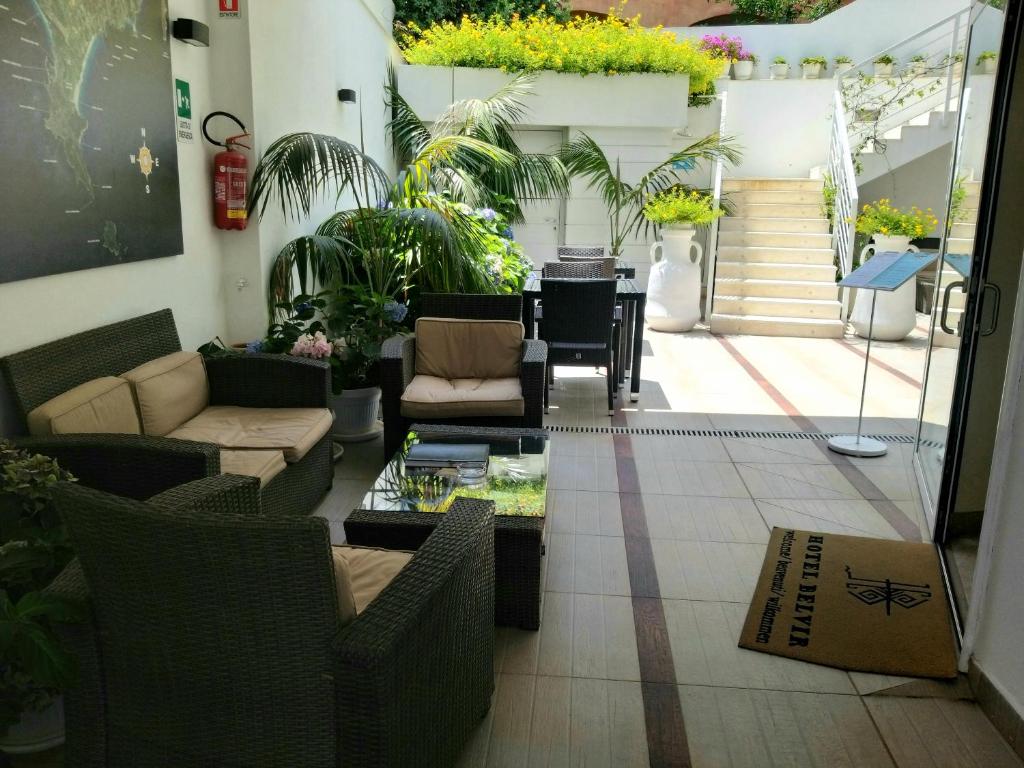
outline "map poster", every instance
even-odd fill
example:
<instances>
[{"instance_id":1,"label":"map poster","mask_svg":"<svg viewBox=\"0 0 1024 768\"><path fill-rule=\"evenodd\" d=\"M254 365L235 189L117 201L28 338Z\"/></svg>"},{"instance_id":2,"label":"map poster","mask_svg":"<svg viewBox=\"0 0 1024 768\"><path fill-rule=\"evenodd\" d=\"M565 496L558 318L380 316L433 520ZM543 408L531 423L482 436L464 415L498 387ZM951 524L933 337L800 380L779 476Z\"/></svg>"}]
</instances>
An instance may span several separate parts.
<instances>
[{"instance_id":1,"label":"map poster","mask_svg":"<svg viewBox=\"0 0 1024 768\"><path fill-rule=\"evenodd\" d=\"M0 158L5 175L0 190L0 283L179 254L183 251L177 158L175 111L166 0L4 0L0 5Z\"/></svg>"}]
</instances>

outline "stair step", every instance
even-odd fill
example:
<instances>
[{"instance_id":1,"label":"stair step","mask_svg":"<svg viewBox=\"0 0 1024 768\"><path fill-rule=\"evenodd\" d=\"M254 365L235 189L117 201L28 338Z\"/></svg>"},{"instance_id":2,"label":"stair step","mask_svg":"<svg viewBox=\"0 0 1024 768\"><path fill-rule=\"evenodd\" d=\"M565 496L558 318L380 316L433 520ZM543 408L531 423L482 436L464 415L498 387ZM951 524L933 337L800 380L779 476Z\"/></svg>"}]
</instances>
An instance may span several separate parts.
<instances>
[{"instance_id":1,"label":"stair step","mask_svg":"<svg viewBox=\"0 0 1024 768\"><path fill-rule=\"evenodd\" d=\"M741 334L771 336L807 337L818 338L841 338L844 334L844 324L838 319L830 320L807 318L786 318L752 315L736 315L712 313L710 326L711 332L717 334Z\"/></svg>"},{"instance_id":2,"label":"stair step","mask_svg":"<svg viewBox=\"0 0 1024 768\"><path fill-rule=\"evenodd\" d=\"M785 204L822 204L822 194L820 190L761 189L745 189L741 190L728 192L729 199L738 204L770 203Z\"/></svg>"},{"instance_id":3,"label":"stair step","mask_svg":"<svg viewBox=\"0 0 1024 768\"><path fill-rule=\"evenodd\" d=\"M841 302L834 300L801 299L753 296L731 296L715 294L714 303L714 313L727 315L780 317L785 318L812 318L830 320L839 320L841 309Z\"/></svg>"},{"instance_id":4,"label":"stair step","mask_svg":"<svg viewBox=\"0 0 1024 768\"><path fill-rule=\"evenodd\" d=\"M823 201L819 200L812 204L770 203L756 202L752 203L744 200L734 199L730 193L729 201L732 205L734 213L737 218L759 219L764 218L782 218L786 219L799 218L820 218L823 214Z\"/></svg>"},{"instance_id":5,"label":"stair step","mask_svg":"<svg viewBox=\"0 0 1024 768\"><path fill-rule=\"evenodd\" d=\"M819 300L836 300L838 296L838 287L834 281L787 280L775 279L745 278L722 277L719 272L714 283L716 295L735 296L750 296L754 297Z\"/></svg>"},{"instance_id":6,"label":"stair step","mask_svg":"<svg viewBox=\"0 0 1024 768\"><path fill-rule=\"evenodd\" d=\"M836 271L832 264L823 265L775 262L742 262L718 260L716 270L716 277L727 278L727 277L800 281L815 281L834 284Z\"/></svg>"},{"instance_id":7,"label":"stair step","mask_svg":"<svg viewBox=\"0 0 1024 768\"><path fill-rule=\"evenodd\" d=\"M824 188L824 179L794 178L728 178L723 180L723 191L730 192L745 190L793 190L812 191L820 193Z\"/></svg>"},{"instance_id":8,"label":"stair step","mask_svg":"<svg viewBox=\"0 0 1024 768\"><path fill-rule=\"evenodd\" d=\"M950 237L956 239L973 239L976 231L976 223L954 223L950 232Z\"/></svg>"},{"instance_id":9,"label":"stair step","mask_svg":"<svg viewBox=\"0 0 1024 768\"><path fill-rule=\"evenodd\" d=\"M750 231L825 234L829 232L830 222L825 218L820 217L810 218L748 218L727 216L719 220L719 232Z\"/></svg>"},{"instance_id":10,"label":"stair step","mask_svg":"<svg viewBox=\"0 0 1024 768\"><path fill-rule=\"evenodd\" d=\"M820 248L831 249L832 243L832 238L830 234L811 233L794 233L770 231L766 232L748 231L726 231L719 234L719 244L725 246L736 246L798 248Z\"/></svg>"},{"instance_id":11,"label":"stair step","mask_svg":"<svg viewBox=\"0 0 1024 768\"><path fill-rule=\"evenodd\" d=\"M947 241L947 252L954 254L972 255L973 251L974 243L974 238L960 238L950 237Z\"/></svg>"},{"instance_id":12,"label":"stair step","mask_svg":"<svg viewBox=\"0 0 1024 768\"><path fill-rule=\"evenodd\" d=\"M978 208L976 203L975 205L962 207L956 220L956 223L961 223L976 224L978 217Z\"/></svg>"},{"instance_id":13,"label":"stair step","mask_svg":"<svg viewBox=\"0 0 1024 768\"><path fill-rule=\"evenodd\" d=\"M724 245L720 244L718 250L718 259L733 262L769 262L802 264L833 265L835 256L834 251L830 248L793 248L773 246L752 246Z\"/></svg>"}]
</instances>

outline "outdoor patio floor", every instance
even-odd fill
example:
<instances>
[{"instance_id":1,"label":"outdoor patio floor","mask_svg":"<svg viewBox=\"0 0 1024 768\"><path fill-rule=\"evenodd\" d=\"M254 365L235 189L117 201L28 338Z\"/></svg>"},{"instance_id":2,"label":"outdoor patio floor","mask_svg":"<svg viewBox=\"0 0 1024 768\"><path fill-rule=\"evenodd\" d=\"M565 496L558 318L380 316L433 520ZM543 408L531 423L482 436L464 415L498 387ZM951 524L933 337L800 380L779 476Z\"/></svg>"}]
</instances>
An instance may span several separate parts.
<instances>
[{"instance_id":1,"label":"outdoor patio floor","mask_svg":"<svg viewBox=\"0 0 1024 768\"><path fill-rule=\"evenodd\" d=\"M913 445L893 443L884 459L849 459L830 453L821 439L586 432L588 426L817 432L853 428L863 368L862 339L822 340L711 335L700 331L682 335L647 334L640 401L632 404L624 392L614 417L606 415L603 378L590 369L557 368L547 425L580 429L553 432L548 501L549 519L542 625L540 631L498 630L494 705L465 750L461 766L752 766L898 766L1015 767L1021 764L973 701L965 679L947 683L853 673L742 650L735 646L772 525L919 541L927 536L910 461ZM879 344L869 380L868 432L909 435L914 433L925 350L923 333L899 344ZM381 444L350 446L322 512L340 542L342 521L382 466Z\"/></svg>"}]
</instances>

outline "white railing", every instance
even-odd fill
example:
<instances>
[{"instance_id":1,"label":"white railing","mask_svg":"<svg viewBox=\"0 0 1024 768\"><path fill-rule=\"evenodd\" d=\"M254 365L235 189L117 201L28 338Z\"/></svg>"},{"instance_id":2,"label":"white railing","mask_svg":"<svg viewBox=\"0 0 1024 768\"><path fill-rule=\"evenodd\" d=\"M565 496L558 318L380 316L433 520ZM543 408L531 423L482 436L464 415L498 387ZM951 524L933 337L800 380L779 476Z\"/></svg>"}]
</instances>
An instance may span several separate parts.
<instances>
[{"instance_id":1,"label":"white railing","mask_svg":"<svg viewBox=\"0 0 1024 768\"><path fill-rule=\"evenodd\" d=\"M719 227L719 219L715 218L709 226L708 236L706 242L707 264L704 315L704 320L709 322L713 310ZM720 159L714 164L712 183L713 208L720 206L723 182L724 160ZM720 139L725 136L727 100L727 93L723 92L717 97L721 105L719 128L718 134Z\"/></svg>"},{"instance_id":2,"label":"white railing","mask_svg":"<svg viewBox=\"0 0 1024 768\"><path fill-rule=\"evenodd\" d=\"M827 181L834 191L832 222L833 246L841 279L852 271L855 240L855 222L858 210L858 189L849 140L846 112L841 93L838 89L834 94ZM848 292L843 291L842 317L845 322L849 309Z\"/></svg>"}]
</instances>

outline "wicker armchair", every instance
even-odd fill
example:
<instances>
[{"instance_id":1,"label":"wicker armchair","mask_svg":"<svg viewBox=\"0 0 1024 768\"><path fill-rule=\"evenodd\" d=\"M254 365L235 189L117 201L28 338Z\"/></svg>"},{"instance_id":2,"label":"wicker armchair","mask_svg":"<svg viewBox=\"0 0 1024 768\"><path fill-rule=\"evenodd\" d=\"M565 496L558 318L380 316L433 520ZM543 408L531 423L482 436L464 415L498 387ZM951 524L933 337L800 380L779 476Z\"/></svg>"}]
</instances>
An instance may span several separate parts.
<instances>
[{"instance_id":1,"label":"wicker armchair","mask_svg":"<svg viewBox=\"0 0 1024 768\"><path fill-rule=\"evenodd\" d=\"M41 404L74 387L101 376L114 376L149 361L182 349L171 310L167 309L88 331L2 358L0 365L22 418ZM216 445L163 437L111 434L78 434L28 438L17 437L15 443L55 458L85 484L141 500L191 480L220 474L220 455ZM210 404L249 407L329 407L330 369L323 361L271 355L238 355L206 360ZM269 513L309 514L334 482L329 433L298 462L290 464L261 490L262 508Z\"/></svg>"},{"instance_id":2,"label":"wicker armchair","mask_svg":"<svg viewBox=\"0 0 1024 768\"><path fill-rule=\"evenodd\" d=\"M79 555L50 588L51 593L85 603L90 621L57 628L81 662L80 682L65 693L67 753L76 768L270 766L446 766L454 764L466 738L488 709L493 688L493 509L490 502L459 500L404 568L352 622L341 627L327 521L317 517L287 518L260 515L255 479L223 476L193 482L142 503L71 484L57 490L56 501Z\"/></svg>"},{"instance_id":3,"label":"wicker armchair","mask_svg":"<svg viewBox=\"0 0 1024 768\"><path fill-rule=\"evenodd\" d=\"M444 423L469 426L520 427L539 428L543 426L543 398L547 356L545 343L527 338L523 343L520 365L520 383L524 400L523 417L498 417L449 419L434 421L422 417L410 418L401 414L401 397L415 375L415 335L392 337L383 344L381 360L382 411L384 424L384 458L389 459L402 444L413 421L428 423ZM480 320L522 320L522 295L424 294L422 316Z\"/></svg>"}]
</instances>

